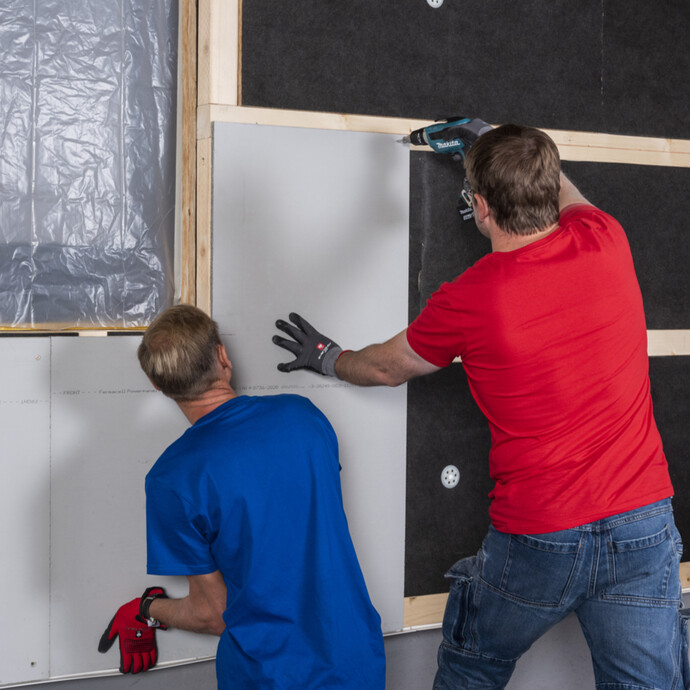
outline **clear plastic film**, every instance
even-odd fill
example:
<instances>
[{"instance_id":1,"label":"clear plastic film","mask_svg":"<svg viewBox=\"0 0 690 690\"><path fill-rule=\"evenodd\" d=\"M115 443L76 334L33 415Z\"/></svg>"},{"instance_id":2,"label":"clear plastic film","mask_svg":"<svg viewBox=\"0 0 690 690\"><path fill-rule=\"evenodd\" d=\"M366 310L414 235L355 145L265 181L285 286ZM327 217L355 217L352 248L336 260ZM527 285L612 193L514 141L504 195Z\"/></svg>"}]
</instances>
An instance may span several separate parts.
<instances>
[{"instance_id":1,"label":"clear plastic film","mask_svg":"<svg viewBox=\"0 0 690 690\"><path fill-rule=\"evenodd\" d=\"M0 327L97 327L128 328L146 325L174 299L174 226L177 30L177 0L1 0L0 11Z\"/></svg>"}]
</instances>

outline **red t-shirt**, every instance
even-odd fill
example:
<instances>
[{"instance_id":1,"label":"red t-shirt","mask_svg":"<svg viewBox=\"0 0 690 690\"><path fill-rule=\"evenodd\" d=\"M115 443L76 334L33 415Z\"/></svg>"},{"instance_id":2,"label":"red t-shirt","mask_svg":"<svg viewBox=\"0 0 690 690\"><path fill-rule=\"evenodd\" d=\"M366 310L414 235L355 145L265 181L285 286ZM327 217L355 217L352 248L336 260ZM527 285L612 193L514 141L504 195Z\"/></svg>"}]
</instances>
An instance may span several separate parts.
<instances>
[{"instance_id":1,"label":"red t-shirt","mask_svg":"<svg viewBox=\"0 0 690 690\"><path fill-rule=\"evenodd\" d=\"M475 400L488 419L491 432L490 473L495 482L490 513L493 524L501 532L534 534L566 529L640 507L673 495L661 440L653 417L649 383L646 330L642 300L627 239L617 220L590 205L571 205L561 213L559 228L547 236L515 251L489 253L452 282L442 285L406 332L411 348L430 363L444 367L460 356Z\"/></svg>"}]
</instances>

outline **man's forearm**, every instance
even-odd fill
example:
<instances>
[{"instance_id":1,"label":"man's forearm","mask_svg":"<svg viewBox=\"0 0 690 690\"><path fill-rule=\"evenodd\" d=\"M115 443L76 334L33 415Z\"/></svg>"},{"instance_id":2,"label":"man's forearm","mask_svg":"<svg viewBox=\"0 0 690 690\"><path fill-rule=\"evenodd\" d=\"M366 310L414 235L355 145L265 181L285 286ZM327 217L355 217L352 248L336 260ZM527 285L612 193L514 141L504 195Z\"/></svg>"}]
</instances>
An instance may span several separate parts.
<instances>
[{"instance_id":1,"label":"man's forearm","mask_svg":"<svg viewBox=\"0 0 690 690\"><path fill-rule=\"evenodd\" d=\"M386 359L385 348L383 344L374 344L358 351L346 351L342 353L336 362L335 369L337 377L350 383L360 386L398 386L408 380L401 371L396 371Z\"/></svg>"},{"instance_id":2,"label":"man's forearm","mask_svg":"<svg viewBox=\"0 0 690 690\"><path fill-rule=\"evenodd\" d=\"M358 351L346 351L342 353L336 362L335 369L337 377L350 383L361 386L374 386L378 385L397 386L415 377L434 372L439 368L430 364L414 353L407 342L406 331L402 332L384 343L370 345Z\"/></svg>"},{"instance_id":3,"label":"man's forearm","mask_svg":"<svg viewBox=\"0 0 690 690\"><path fill-rule=\"evenodd\" d=\"M212 607L194 605L189 596L179 599L157 599L152 602L149 609L150 617L157 619L169 627L200 633L216 635L221 635L225 626L221 616Z\"/></svg>"},{"instance_id":4,"label":"man's forearm","mask_svg":"<svg viewBox=\"0 0 690 690\"><path fill-rule=\"evenodd\" d=\"M156 598L150 603L148 615L160 621L169 627L181 629L199 633L221 635L225 627L222 616L226 606L227 590L224 580L219 570L208 574L188 576L189 586L189 595L181 599L163 598Z\"/></svg>"},{"instance_id":5,"label":"man's forearm","mask_svg":"<svg viewBox=\"0 0 690 690\"><path fill-rule=\"evenodd\" d=\"M182 599L157 599L152 602L148 612L150 616L159 620L170 628L176 628L209 635L220 635L225 628L225 624L217 612L210 607L203 607L195 606L187 596Z\"/></svg>"}]
</instances>

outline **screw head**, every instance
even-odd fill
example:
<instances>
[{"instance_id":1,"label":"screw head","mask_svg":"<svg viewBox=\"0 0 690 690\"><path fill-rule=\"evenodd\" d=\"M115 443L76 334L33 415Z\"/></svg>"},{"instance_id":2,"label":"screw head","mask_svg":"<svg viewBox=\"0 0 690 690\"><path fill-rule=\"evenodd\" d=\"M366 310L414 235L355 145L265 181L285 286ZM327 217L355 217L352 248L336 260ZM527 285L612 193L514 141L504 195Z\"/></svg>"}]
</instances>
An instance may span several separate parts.
<instances>
[{"instance_id":1,"label":"screw head","mask_svg":"<svg viewBox=\"0 0 690 690\"><path fill-rule=\"evenodd\" d=\"M450 489L455 487L459 483L460 477L460 471L456 466L452 465L447 465L443 470L441 474L441 479L442 483L445 487Z\"/></svg>"},{"instance_id":2,"label":"screw head","mask_svg":"<svg viewBox=\"0 0 690 690\"><path fill-rule=\"evenodd\" d=\"M438 8L442 5L444 0L427 0L428 5L432 7L433 8Z\"/></svg>"}]
</instances>

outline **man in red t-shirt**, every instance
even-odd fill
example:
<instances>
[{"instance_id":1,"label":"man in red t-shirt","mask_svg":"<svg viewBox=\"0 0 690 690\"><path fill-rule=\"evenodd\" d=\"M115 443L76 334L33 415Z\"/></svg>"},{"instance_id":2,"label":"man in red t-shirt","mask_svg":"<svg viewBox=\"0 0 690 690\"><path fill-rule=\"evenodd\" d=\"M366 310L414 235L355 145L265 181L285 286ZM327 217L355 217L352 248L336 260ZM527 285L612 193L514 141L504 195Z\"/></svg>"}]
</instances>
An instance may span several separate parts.
<instances>
[{"instance_id":1,"label":"man in red t-shirt","mask_svg":"<svg viewBox=\"0 0 690 690\"><path fill-rule=\"evenodd\" d=\"M505 125L480 136L467 154L466 167L477 227L491 242L492 252L436 292L410 327L384 343L346 352L295 314L276 325L293 339L274 337L274 342L296 354L296 360L278 366L283 372L305 367L359 385L397 385L461 360L475 400L487 418L491 430L490 473L495 483L490 510L491 527L478 555L453 565L435 688L504 688L518 659L540 635L571 612L576 612L591 650L598 687L673 688L690 687L685 626L678 611L681 601L678 567L683 547L674 523L670 499L673 491L650 397L645 319L640 291L625 233L615 219L591 205L561 172L557 147L547 135L533 128Z\"/></svg>"}]
</instances>

